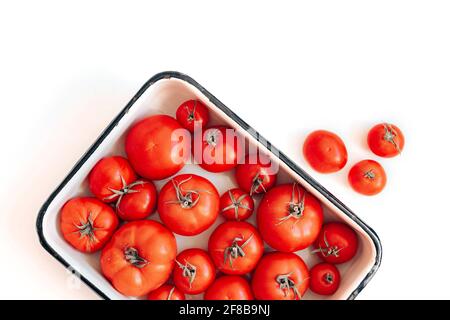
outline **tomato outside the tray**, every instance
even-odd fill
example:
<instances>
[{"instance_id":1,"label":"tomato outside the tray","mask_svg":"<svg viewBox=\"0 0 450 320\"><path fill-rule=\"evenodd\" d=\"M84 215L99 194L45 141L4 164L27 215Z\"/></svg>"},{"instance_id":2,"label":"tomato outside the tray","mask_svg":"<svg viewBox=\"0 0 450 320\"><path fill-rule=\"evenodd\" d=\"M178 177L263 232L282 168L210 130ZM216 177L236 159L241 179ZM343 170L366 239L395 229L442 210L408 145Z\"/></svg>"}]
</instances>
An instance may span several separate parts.
<instances>
[{"instance_id":1,"label":"tomato outside the tray","mask_svg":"<svg viewBox=\"0 0 450 320\"><path fill-rule=\"evenodd\" d=\"M349 172L348 176L348 180L352 188L357 192L364 195L371 196L378 194L385 188L387 181L387 177L385 172L382 166L377 162L373 160L363 160L354 165Z\"/></svg>"},{"instance_id":2,"label":"tomato outside the tray","mask_svg":"<svg viewBox=\"0 0 450 320\"><path fill-rule=\"evenodd\" d=\"M376 125L372 128L368 134L367 141L370 148L372 152L381 157L389 158L394 157L402 153L405 143L405 139L403 134L401 130L396 126L392 124L384 123Z\"/></svg>"}]
</instances>

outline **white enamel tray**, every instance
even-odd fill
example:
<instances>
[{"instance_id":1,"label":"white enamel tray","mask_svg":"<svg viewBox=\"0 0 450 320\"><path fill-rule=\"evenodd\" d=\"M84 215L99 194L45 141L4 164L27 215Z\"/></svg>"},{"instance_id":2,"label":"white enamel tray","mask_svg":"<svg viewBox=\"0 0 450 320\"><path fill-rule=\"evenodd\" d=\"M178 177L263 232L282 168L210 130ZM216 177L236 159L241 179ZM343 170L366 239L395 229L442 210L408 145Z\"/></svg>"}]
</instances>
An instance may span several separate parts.
<instances>
[{"instance_id":1,"label":"white enamel tray","mask_svg":"<svg viewBox=\"0 0 450 320\"><path fill-rule=\"evenodd\" d=\"M184 101L191 99L199 99L210 108L211 124L225 124L234 128L247 139L248 144L256 146L268 154L280 167L278 183L297 181L322 202L326 221L342 221L353 227L359 236L360 244L359 250L355 258L339 267L342 277L341 285L338 291L327 299L354 299L370 280L380 265L382 252L380 241L374 231L369 227L329 192L284 155L271 145L247 124L194 80L188 76L177 72L164 72L154 76L145 84L116 118L111 123L78 162L41 208L37 220L37 229L42 246L53 256L72 271L77 272L82 280L102 297L106 299L128 299L117 292L101 274L99 264L99 253L89 255L78 252L65 242L58 228L59 211L63 204L71 198L82 195L89 195L86 179L91 169L101 157L113 155L124 155L124 137L129 127L137 121L150 115L163 113L174 116L177 107ZM214 183L220 194L235 186L233 171L223 174L212 174L193 164L187 164L180 173L194 173L205 177ZM177 236L178 252L191 247L207 248L207 239L217 225L224 221L220 216L215 224L205 232L195 237ZM318 258L307 249L298 253L310 267L318 262ZM324 299L309 291L303 299ZM168 180L155 181L158 190ZM158 214L154 213L149 219L159 220ZM255 223L255 212L249 222ZM188 299L201 298L201 295Z\"/></svg>"}]
</instances>

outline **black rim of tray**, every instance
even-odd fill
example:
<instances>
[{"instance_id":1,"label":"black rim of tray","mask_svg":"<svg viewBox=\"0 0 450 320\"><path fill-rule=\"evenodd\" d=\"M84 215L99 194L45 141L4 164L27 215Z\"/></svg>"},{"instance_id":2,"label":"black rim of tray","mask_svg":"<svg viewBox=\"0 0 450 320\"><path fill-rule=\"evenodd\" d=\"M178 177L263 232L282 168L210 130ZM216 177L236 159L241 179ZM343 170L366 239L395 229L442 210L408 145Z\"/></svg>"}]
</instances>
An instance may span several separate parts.
<instances>
[{"instance_id":1,"label":"black rim of tray","mask_svg":"<svg viewBox=\"0 0 450 320\"><path fill-rule=\"evenodd\" d=\"M259 141L263 141L270 152L275 151L276 156L339 209L351 219L369 235L375 246L376 254L374 265L354 291L349 295L348 300L352 300L356 298L360 292L364 289L377 271L381 263L382 257L382 250L381 243L377 234L365 223L360 219L346 206L332 194L297 165L284 154L272 145L244 121L196 81L190 77L182 73L173 71L166 71L155 75L147 81L131 100L123 109L112 121L76 164L69 173L45 202L39 211L36 223L37 231L41 245L56 259L73 273L79 275L80 279L100 296L105 299L110 299L107 295L75 269L60 255L48 243L43 233L43 219L50 204L56 196L72 178L114 128L120 120L129 110L145 91L156 82L162 79L176 78L187 82L198 89L204 95L216 106L245 130L250 132L253 137Z\"/></svg>"}]
</instances>

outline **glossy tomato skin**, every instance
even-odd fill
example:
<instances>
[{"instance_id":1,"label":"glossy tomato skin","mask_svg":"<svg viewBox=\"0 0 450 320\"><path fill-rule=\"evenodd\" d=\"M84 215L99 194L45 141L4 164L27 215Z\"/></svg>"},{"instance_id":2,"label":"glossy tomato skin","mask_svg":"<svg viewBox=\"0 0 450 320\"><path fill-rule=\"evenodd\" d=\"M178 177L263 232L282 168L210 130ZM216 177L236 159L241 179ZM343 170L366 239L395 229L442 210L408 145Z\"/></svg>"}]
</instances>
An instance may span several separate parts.
<instances>
[{"instance_id":1,"label":"glossy tomato skin","mask_svg":"<svg viewBox=\"0 0 450 320\"><path fill-rule=\"evenodd\" d=\"M177 252L177 247L174 235L166 228L161 224L155 221L148 220L132 221L124 225L115 233L110 242L106 245L101 254L100 262L103 275L109 280L117 291L127 296L139 297L147 294L163 285L168 279L172 271Z\"/></svg>"},{"instance_id":2,"label":"glossy tomato skin","mask_svg":"<svg viewBox=\"0 0 450 320\"><path fill-rule=\"evenodd\" d=\"M184 293L177 289L175 286L171 285L164 285L155 290L150 292L147 297L147 300L185 300L185 296Z\"/></svg>"},{"instance_id":3,"label":"glossy tomato skin","mask_svg":"<svg viewBox=\"0 0 450 320\"><path fill-rule=\"evenodd\" d=\"M265 194L258 208L257 215L257 224L262 237L267 244L278 251L287 252L293 252L304 249L313 244L319 234L321 228L323 223L323 211L319 201L298 184L284 184L275 187Z\"/></svg>"},{"instance_id":4,"label":"glossy tomato skin","mask_svg":"<svg viewBox=\"0 0 450 320\"><path fill-rule=\"evenodd\" d=\"M223 126L214 126L204 130L203 135L198 134L194 135L193 147L192 149L195 161L205 170L207 171L216 173L228 171L236 167L239 160L244 156L244 148L241 140L237 135L235 130L231 128Z\"/></svg>"},{"instance_id":5,"label":"glossy tomato skin","mask_svg":"<svg viewBox=\"0 0 450 320\"><path fill-rule=\"evenodd\" d=\"M341 264L349 261L356 255L359 245L359 241L355 231L345 224L338 222L332 222L324 225L314 245L316 249L314 252L325 262L333 264Z\"/></svg>"},{"instance_id":6,"label":"glossy tomato skin","mask_svg":"<svg viewBox=\"0 0 450 320\"><path fill-rule=\"evenodd\" d=\"M306 139L303 146L303 153L305 158L313 169L321 173L333 173L341 170L346 165L348 158L347 150L344 143L340 137L331 132L323 130L318 130L309 134Z\"/></svg>"},{"instance_id":7,"label":"glossy tomato skin","mask_svg":"<svg viewBox=\"0 0 450 320\"><path fill-rule=\"evenodd\" d=\"M158 212L162 221L169 229L178 234L186 236L190 236L200 234L211 226L217 218L219 213L219 203L220 197L214 185L208 180L200 176L192 174L182 174L173 178L164 185L160 192L158 203Z\"/></svg>"},{"instance_id":8,"label":"glossy tomato skin","mask_svg":"<svg viewBox=\"0 0 450 320\"><path fill-rule=\"evenodd\" d=\"M87 197L74 198L65 203L60 212L60 229L62 234L66 241L76 249L82 252L91 253L100 250L109 240L118 226L119 221L112 208L95 198Z\"/></svg>"},{"instance_id":9,"label":"glossy tomato skin","mask_svg":"<svg viewBox=\"0 0 450 320\"><path fill-rule=\"evenodd\" d=\"M364 195L371 196L378 194L385 188L387 181L387 177L385 172L382 166L377 162L373 160L363 160L354 165L349 172L348 176L348 180L352 188L357 192Z\"/></svg>"},{"instance_id":10,"label":"glossy tomato skin","mask_svg":"<svg viewBox=\"0 0 450 320\"><path fill-rule=\"evenodd\" d=\"M250 286L248 282L245 278L238 276L221 276L212 284L206 292L204 296L204 300L238 300L242 301L249 300L255 300Z\"/></svg>"},{"instance_id":11,"label":"glossy tomato skin","mask_svg":"<svg viewBox=\"0 0 450 320\"><path fill-rule=\"evenodd\" d=\"M129 131L126 137L125 144L125 149L129 160L133 167L139 175L150 180L159 180L170 177L183 168L189 157L190 151L190 133L185 129L172 117L165 115L155 115L146 118L135 124Z\"/></svg>"},{"instance_id":12,"label":"glossy tomato skin","mask_svg":"<svg viewBox=\"0 0 450 320\"><path fill-rule=\"evenodd\" d=\"M251 195L264 193L271 189L276 184L277 176L276 169L272 164L267 156L259 154L252 154L245 157L244 163L240 164L236 167L235 177L239 188Z\"/></svg>"},{"instance_id":13,"label":"glossy tomato skin","mask_svg":"<svg viewBox=\"0 0 450 320\"><path fill-rule=\"evenodd\" d=\"M309 272L307 267L303 260L298 256L292 253L273 252L267 254L262 258L253 275L252 282L252 287L256 300L300 300L308 289L309 283Z\"/></svg>"},{"instance_id":14,"label":"glossy tomato skin","mask_svg":"<svg viewBox=\"0 0 450 320\"><path fill-rule=\"evenodd\" d=\"M256 266L263 254L264 250L264 246L261 237L255 227L246 222L229 221L219 225L211 235L208 244L208 250L217 268L223 273L231 275L242 275L251 272Z\"/></svg>"},{"instance_id":15,"label":"glossy tomato skin","mask_svg":"<svg viewBox=\"0 0 450 320\"><path fill-rule=\"evenodd\" d=\"M157 191L155 185L150 181L139 180L130 190L132 191L124 195L120 199L116 205L116 211L118 215L122 220L129 221L139 220L143 219L147 217L155 211L157 200Z\"/></svg>"},{"instance_id":16,"label":"glossy tomato skin","mask_svg":"<svg viewBox=\"0 0 450 320\"><path fill-rule=\"evenodd\" d=\"M333 264L325 263L321 263L314 266L310 271L310 287L311 291L317 294L327 296L333 295L337 291L339 287L341 278L339 270Z\"/></svg>"},{"instance_id":17,"label":"glossy tomato skin","mask_svg":"<svg viewBox=\"0 0 450 320\"><path fill-rule=\"evenodd\" d=\"M93 195L104 202L111 203L117 200L118 196L115 196L111 189L119 191L124 188L124 183L127 185L132 183L137 179L136 175L128 160L119 156L104 157L94 166L90 173L88 178L89 182L89 188Z\"/></svg>"},{"instance_id":18,"label":"glossy tomato skin","mask_svg":"<svg viewBox=\"0 0 450 320\"><path fill-rule=\"evenodd\" d=\"M201 101L197 100L189 100L182 103L178 108L176 112L176 119L181 125L192 133L199 129L204 129L207 124L209 120L209 112L207 107Z\"/></svg>"},{"instance_id":19,"label":"glossy tomato skin","mask_svg":"<svg viewBox=\"0 0 450 320\"><path fill-rule=\"evenodd\" d=\"M404 136L402 132L397 126L391 124L383 123L374 126L369 132L367 139L368 144L373 153L381 157L389 158L394 157L400 154L403 149L405 144L405 140Z\"/></svg>"},{"instance_id":20,"label":"glossy tomato skin","mask_svg":"<svg viewBox=\"0 0 450 320\"><path fill-rule=\"evenodd\" d=\"M184 293L194 295L204 292L213 282L215 278L216 272L214 264L207 252L201 249L194 248L192 249L188 249L182 252L177 256L175 268L173 272L173 280L176 287Z\"/></svg>"},{"instance_id":21,"label":"glossy tomato skin","mask_svg":"<svg viewBox=\"0 0 450 320\"><path fill-rule=\"evenodd\" d=\"M234 188L229 190L222 195L220 199L220 211L223 216L228 220L243 221L247 219L253 214L254 208L254 202L251 196L247 193L238 188Z\"/></svg>"}]
</instances>

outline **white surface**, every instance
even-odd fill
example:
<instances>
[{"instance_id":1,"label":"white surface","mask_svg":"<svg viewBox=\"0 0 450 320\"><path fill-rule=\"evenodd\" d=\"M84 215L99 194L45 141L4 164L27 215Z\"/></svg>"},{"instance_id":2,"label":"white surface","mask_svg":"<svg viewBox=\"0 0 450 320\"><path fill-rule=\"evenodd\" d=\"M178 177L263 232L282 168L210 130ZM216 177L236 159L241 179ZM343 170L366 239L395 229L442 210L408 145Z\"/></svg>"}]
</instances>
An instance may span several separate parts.
<instances>
[{"instance_id":1,"label":"white surface","mask_svg":"<svg viewBox=\"0 0 450 320\"><path fill-rule=\"evenodd\" d=\"M93 299L97 297L89 288L73 280L59 263L40 248L34 228L36 213L42 203L103 129L144 82L155 73L167 69L179 70L192 76L273 143L301 165L377 231L385 251L381 268L359 299L424 298L450 298L447 288L450 282L443 268L450 264L450 257L446 254L447 236L450 219L447 206L449 173L448 120L450 73L450 3L443 1L328 1L281 4L277 6L263 1L229 2L220 6L209 1L185 2L161 1L157 4L135 2L126 7L106 2L88 2L69 5L54 1L28 2L19 1L0 5L0 94L2 151L0 181L0 250L2 257L0 268L0 298L61 299ZM402 128L407 138L406 149L400 158L381 161L389 175L388 187L380 196L369 198L354 194L345 183L349 165L339 174L327 176L314 173L304 163L300 153L302 141L309 131L319 128L334 130L346 141L350 154L350 163L372 156L364 144L364 135L371 125L381 121L393 122Z\"/></svg>"}]
</instances>

